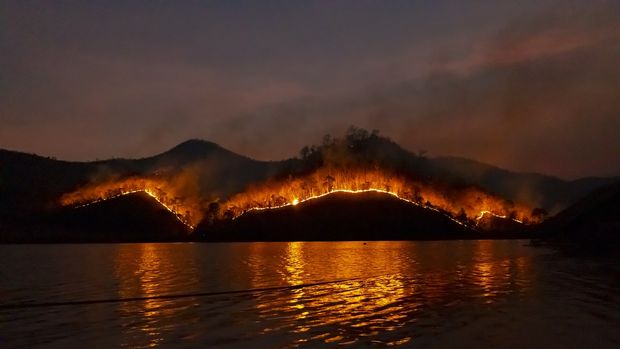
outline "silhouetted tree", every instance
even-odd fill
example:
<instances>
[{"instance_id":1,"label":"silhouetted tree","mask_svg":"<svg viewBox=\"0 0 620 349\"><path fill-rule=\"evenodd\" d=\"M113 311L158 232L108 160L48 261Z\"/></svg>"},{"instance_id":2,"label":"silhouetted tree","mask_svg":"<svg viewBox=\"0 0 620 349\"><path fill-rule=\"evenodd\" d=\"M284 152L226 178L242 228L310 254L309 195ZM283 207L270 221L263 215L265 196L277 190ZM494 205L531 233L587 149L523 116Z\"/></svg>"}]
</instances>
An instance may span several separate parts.
<instances>
[{"instance_id":1,"label":"silhouetted tree","mask_svg":"<svg viewBox=\"0 0 620 349\"><path fill-rule=\"evenodd\" d=\"M325 183L324 183L327 187L329 192L331 192L333 189L333 184L335 180L335 178L329 175L328 174L325 178Z\"/></svg>"},{"instance_id":2,"label":"silhouetted tree","mask_svg":"<svg viewBox=\"0 0 620 349\"><path fill-rule=\"evenodd\" d=\"M511 210L508 215L508 219L515 220L517 217L517 212L515 210Z\"/></svg>"},{"instance_id":3,"label":"silhouetted tree","mask_svg":"<svg viewBox=\"0 0 620 349\"><path fill-rule=\"evenodd\" d=\"M539 220L543 220L548 214L548 212L543 208L534 208L531 213L531 216Z\"/></svg>"},{"instance_id":4,"label":"silhouetted tree","mask_svg":"<svg viewBox=\"0 0 620 349\"><path fill-rule=\"evenodd\" d=\"M413 196L414 196L414 200L416 203L421 204L423 200L423 198L421 194L420 188L416 187L414 187L414 191Z\"/></svg>"},{"instance_id":5,"label":"silhouetted tree","mask_svg":"<svg viewBox=\"0 0 620 349\"><path fill-rule=\"evenodd\" d=\"M336 139L329 134L325 134L327 135L324 135L322 141L322 145L324 148L328 148L333 146L335 143Z\"/></svg>"},{"instance_id":6,"label":"silhouetted tree","mask_svg":"<svg viewBox=\"0 0 620 349\"><path fill-rule=\"evenodd\" d=\"M357 152L362 150L367 143L371 136L371 135L366 129L360 128L354 126L350 126L347 131L345 135L345 140L347 147L352 150Z\"/></svg>"},{"instance_id":7,"label":"silhouetted tree","mask_svg":"<svg viewBox=\"0 0 620 349\"><path fill-rule=\"evenodd\" d=\"M309 177L306 181L308 189L309 189L309 194L310 196L314 195L314 193L319 191L319 189L317 183L317 182L314 177Z\"/></svg>"},{"instance_id":8,"label":"silhouetted tree","mask_svg":"<svg viewBox=\"0 0 620 349\"><path fill-rule=\"evenodd\" d=\"M301 159L305 160L309 158L311 154L311 151L309 147L308 146L304 146L300 151L300 155Z\"/></svg>"},{"instance_id":9,"label":"silhouetted tree","mask_svg":"<svg viewBox=\"0 0 620 349\"><path fill-rule=\"evenodd\" d=\"M212 202L208 205L207 214L207 219L209 224L213 224L217 219L219 217L220 211L221 208L219 203L217 202Z\"/></svg>"},{"instance_id":10,"label":"silhouetted tree","mask_svg":"<svg viewBox=\"0 0 620 349\"><path fill-rule=\"evenodd\" d=\"M231 220L233 219L235 215L233 210L232 209L228 209L224 212L223 216L224 220Z\"/></svg>"}]
</instances>

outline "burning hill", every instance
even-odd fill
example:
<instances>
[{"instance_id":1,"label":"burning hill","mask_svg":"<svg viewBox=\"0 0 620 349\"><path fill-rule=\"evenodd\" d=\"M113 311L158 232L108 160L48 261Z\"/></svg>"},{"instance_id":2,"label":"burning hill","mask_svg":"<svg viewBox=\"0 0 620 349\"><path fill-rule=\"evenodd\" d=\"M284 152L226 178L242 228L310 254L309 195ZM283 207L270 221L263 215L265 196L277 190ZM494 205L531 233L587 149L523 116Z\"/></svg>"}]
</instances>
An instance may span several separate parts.
<instances>
[{"instance_id":1,"label":"burning hill","mask_svg":"<svg viewBox=\"0 0 620 349\"><path fill-rule=\"evenodd\" d=\"M326 138L323 145L302 149L302 159L265 181L258 181L249 185L243 190L222 200L209 201L198 191L187 190L186 181L158 176L144 177L131 177L113 181L106 181L85 186L62 196L61 205L79 207L137 192L147 193L191 228L198 224L206 211L207 222L233 220L250 211L263 211L293 205L322 197L335 192L345 192L351 194L374 192L388 194L408 204L445 214L455 221L466 225L475 226L477 221L487 215L508 219L520 223L537 223L541 217L532 215L533 209L523 204L517 204L486 192L481 188L460 183L423 178L416 170L426 160L416 157L414 162L393 143L373 133L355 129L342 139Z\"/></svg>"},{"instance_id":2,"label":"burning hill","mask_svg":"<svg viewBox=\"0 0 620 349\"><path fill-rule=\"evenodd\" d=\"M464 186L460 187L416 180L384 170L360 168L341 168L326 166L306 175L279 180L273 180L253 187L232 197L223 203L217 213L216 219L234 219L249 211L273 209L292 205L322 197L334 192L358 193L375 192L389 194L407 203L424 208L445 212L462 223L474 223L486 214L497 216L519 222L537 223L541 217L532 216L532 209L526 206L513 203L492 195L472 186Z\"/></svg>"},{"instance_id":3,"label":"burning hill","mask_svg":"<svg viewBox=\"0 0 620 349\"><path fill-rule=\"evenodd\" d=\"M368 191L359 193L343 192L333 192L327 195L288 206L284 206L277 209L261 211L251 211L233 220L219 221L212 224L204 222L197 227L196 236L199 240L212 241L281 241L378 240L447 239L461 239L474 238L482 236L472 228L460 223L442 212L410 204L394 196L381 192Z\"/></svg>"},{"instance_id":4,"label":"burning hill","mask_svg":"<svg viewBox=\"0 0 620 349\"><path fill-rule=\"evenodd\" d=\"M148 241L173 241L186 240L191 232L191 228L169 209L157 201L153 200L153 196L146 192L133 192L108 200L74 209L65 209L53 217L53 221L62 226L66 236L59 237L55 240L64 240L86 242Z\"/></svg>"},{"instance_id":5,"label":"burning hill","mask_svg":"<svg viewBox=\"0 0 620 349\"><path fill-rule=\"evenodd\" d=\"M531 180L532 175L513 173L470 161L464 166L458 161L446 158L434 159L407 151L394 142L373 132L352 128L342 138L324 137L322 144L303 148L298 158L270 162L253 160L231 152L213 143L196 140L187 141L159 155L135 160L117 159L81 163L61 161L20 153L0 150L0 226L19 231L30 225L38 225L39 218L67 208L76 208L119 199L134 193L142 193L155 204L171 213L190 229L195 225L235 219L249 213L291 206L338 192L361 194L371 192L388 194L412 206L438 212L477 229L483 228L479 223L493 217L513 222L536 223L542 219L541 210L533 210L538 202L548 203L543 208L550 210L560 206L567 200L612 180L596 178L567 182L547 176L538 176L536 181ZM550 189L537 195L520 196L521 192L536 193L540 185ZM518 183L516 192L510 190L510 183ZM524 197L524 201L514 199Z\"/></svg>"},{"instance_id":6,"label":"burning hill","mask_svg":"<svg viewBox=\"0 0 620 349\"><path fill-rule=\"evenodd\" d=\"M180 193L183 189L174 185L174 181L170 181L160 178L147 178L131 177L115 181L108 181L94 185L85 186L76 191L64 194L60 199L61 205L77 208L85 207L135 193L142 193L146 194L171 213L181 222L192 229L201 220L203 210L199 199L195 195L181 196Z\"/></svg>"},{"instance_id":7,"label":"burning hill","mask_svg":"<svg viewBox=\"0 0 620 349\"><path fill-rule=\"evenodd\" d=\"M17 224L10 222L3 222L0 237L0 242L39 243L96 242L134 242L157 241L183 241L189 238L191 229L176 216L145 192L134 192L119 196L109 200L100 201L77 208L70 206L32 216L27 224Z\"/></svg>"},{"instance_id":8,"label":"burning hill","mask_svg":"<svg viewBox=\"0 0 620 349\"><path fill-rule=\"evenodd\" d=\"M226 200L210 206L208 216L211 221L234 219L250 211L261 211L289 206L322 197L334 192L358 193L377 192L391 195L407 203L420 207L445 213L461 223L474 226L478 220L488 215L510 220L520 223L537 223L543 218L529 206L513 202L487 192L479 187L455 180L438 179L426 177L424 169L427 159L404 151L394 143L376 133L353 128L341 139L326 137L321 146L307 147L301 150L302 161L285 176L276 177L264 182L251 185L245 190Z\"/></svg>"}]
</instances>

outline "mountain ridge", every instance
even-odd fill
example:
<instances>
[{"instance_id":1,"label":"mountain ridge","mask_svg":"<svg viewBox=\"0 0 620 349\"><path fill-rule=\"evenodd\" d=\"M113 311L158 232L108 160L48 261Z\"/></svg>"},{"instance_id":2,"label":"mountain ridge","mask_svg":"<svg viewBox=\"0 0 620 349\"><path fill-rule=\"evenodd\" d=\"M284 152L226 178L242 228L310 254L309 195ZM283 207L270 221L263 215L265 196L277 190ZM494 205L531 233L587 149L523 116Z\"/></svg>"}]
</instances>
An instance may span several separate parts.
<instances>
[{"instance_id":1,"label":"mountain ridge","mask_svg":"<svg viewBox=\"0 0 620 349\"><path fill-rule=\"evenodd\" d=\"M129 181L142 178L167 183L175 189L175 196L196 196L203 202L198 204L206 207L209 202L220 202L255 185L273 179L283 181L295 177L301 177L328 164L335 164L342 167L363 165L372 168L381 168L396 174L402 173L412 175L420 180L453 185L457 187L473 186L499 196L506 200L525 203L532 207L541 207L553 213L563 207L570 205L595 188L613 182L615 178L602 178L590 177L569 181L546 175L514 172L473 160L455 157L443 157L431 158L411 152L389 139L362 129L353 128L341 139L325 136L321 145L306 147L300 152L300 157L276 161L265 161L257 160L235 153L215 143L197 139L190 139L158 154L138 159L113 159L84 162L64 161L32 154L0 149L0 229L3 225L16 226L61 209L60 198L64 195L89 185L100 183ZM176 202L172 196L170 202Z\"/></svg>"},{"instance_id":2,"label":"mountain ridge","mask_svg":"<svg viewBox=\"0 0 620 349\"><path fill-rule=\"evenodd\" d=\"M12 157L34 158L46 161L70 164L98 164L111 162L138 161L150 160L163 156L176 155L180 153L195 153L198 148L211 151L218 151L249 160L264 163L269 163L289 161L298 159L297 157L293 157L277 160L262 160L243 155L228 149L214 142L205 139L193 138L182 142L156 154L142 157L113 157L105 159L87 160L80 161L60 159L55 157L5 148L0 148L0 161ZM441 163L450 162L467 163L484 168L486 172L489 170L531 177L542 177L565 182L573 183L591 180L599 180L620 179L620 174L609 176L588 175L579 177L574 179L566 179L559 176L546 174L540 172L530 171L523 171L513 170L481 161L460 156L448 155L438 155L440 156L426 158ZM414 153L404 148L400 148L404 151L412 154Z\"/></svg>"},{"instance_id":3,"label":"mountain ridge","mask_svg":"<svg viewBox=\"0 0 620 349\"><path fill-rule=\"evenodd\" d=\"M513 171L475 160L455 156L421 157L390 141L389 144L382 143L373 152L375 157L405 158L407 162L417 161L416 170L420 175L439 178L444 177L455 178L466 183L477 185L515 201L527 201L555 213L584 196L596 187L611 183L619 177L584 177L573 180L567 180L545 174ZM69 176L77 186L107 173L118 176L137 175L148 175L171 168L178 168L207 159L212 162L234 162L233 168L254 167L269 167L271 170L259 170L273 176L280 172L289 172L302 171L299 158L293 158L270 161L256 160L231 151L213 142L200 139L190 139L155 155L136 159L118 158L90 161L66 161L12 150L0 149L0 165L4 167L0 174L0 186L4 182L12 185L7 172L13 171L13 177L27 176L31 169L45 167L58 168L63 167L60 172L80 171L79 175L73 174ZM550 198L539 203L527 197L527 191ZM379 153L388 147L387 155ZM53 175L57 171L42 171ZM67 179L65 174L57 176ZM554 191L563 192L558 196Z\"/></svg>"}]
</instances>

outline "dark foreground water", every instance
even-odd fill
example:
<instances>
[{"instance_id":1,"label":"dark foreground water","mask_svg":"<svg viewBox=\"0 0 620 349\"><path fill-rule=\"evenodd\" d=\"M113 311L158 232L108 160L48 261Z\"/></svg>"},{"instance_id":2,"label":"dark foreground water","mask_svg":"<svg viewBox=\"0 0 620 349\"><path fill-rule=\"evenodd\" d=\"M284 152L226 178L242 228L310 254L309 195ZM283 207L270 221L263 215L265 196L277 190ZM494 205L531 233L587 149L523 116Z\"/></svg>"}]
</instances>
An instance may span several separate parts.
<instances>
[{"instance_id":1,"label":"dark foreground water","mask_svg":"<svg viewBox=\"0 0 620 349\"><path fill-rule=\"evenodd\" d=\"M549 250L527 246L527 241L448 241L444 242L369 242L184 244L4 245L0 249L0 348L56 347L60 348L159 347L275 348L332 346L365 347L400 346L404 347L561 348L620 348L620 265L612 259L595 261L571 258ZM76 302L85 303L31 307L6 307L24 303ZM225 292L265 288L270 290L235 293ZM179 297L167 299L152 298L162 295L174 295Z\"/></svg>"}]
</instances>

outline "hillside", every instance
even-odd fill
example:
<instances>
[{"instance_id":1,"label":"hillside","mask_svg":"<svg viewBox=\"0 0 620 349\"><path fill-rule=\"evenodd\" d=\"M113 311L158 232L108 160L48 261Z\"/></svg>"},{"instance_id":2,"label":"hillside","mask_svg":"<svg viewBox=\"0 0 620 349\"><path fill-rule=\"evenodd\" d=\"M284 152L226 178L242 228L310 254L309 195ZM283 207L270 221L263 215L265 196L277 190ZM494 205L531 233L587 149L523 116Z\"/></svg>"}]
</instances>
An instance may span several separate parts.
<instances>
[{"instance_id":1,"label":"hillside","mask_svg":"<svg viewBox=\"0 0 620 349\"><path fill-rule=\"evenodd\" d=\"M129 176L161 176L165 178L183 177L185 184L205 198L221 198L244 189L249 184L275 176L283 176L308 170L318 161L330 160L335 157L353 157L414 173L419 177L477 185L491 192L496 193L509 200L523 202L535 207L543 207L552 213L567 206L597 187L610 183L614 179L604 178L585 178L573 181L567 181L544 175L512 172L471 160L459 158L429 158L417 156L383 137L369 137L360 141L352 137L352 147L347 154L329 154L324 158L317 159L313 154L302 160L294 159L272 162L256 161L229 151L214 143L198 140L187 141L161 154L141 159L114 159L90 162L73 162L61 161L34 155L0 149L0 217L28 212L34 209L41 210L54 205L59 196L82 185L111 178L121 178Z\"/></svg>"},{"instance_id":2,"label":"hillside","mask_svg":"<svg viewBox=\"0 0 620 349\"><path fill-rule=\"evenodd\" d=\"M359 194L335 193L325 197L308 201L295 206L289 206L277 209L248 212L234 220L222 222L211 226L205 222L196 229L196 238L205 241L292 241L367 240L406 240L470 238L481 237L481 234L452 220L443 214L423 207L419 207L382 193L363 193Z\"/></svg>"},{"instance_id":3,"label":"hillside","mask_svg":"<svg viewBox=\"0 0 620 349\"><path fill-rule=\"evenodd\" d=\"M0 225L3 232L0 236L0 242L51 242L55 243L70 242L120 242L159 241L180 241L187 240L191 230L186 226L173 214L160 205L149 196L143 193L134 193L110 200L79 208L66 208L44 214L37 219L17 225Z\"/></svg>"},{"instance_id":4,"label":"hillside","mask_svg":"<svg viewBox=\"0 0 620 349\"><path fill-rule=\"evenodd\" d=\"M389 139L362 129L352 128L342 138L324 137L322 144L303 148L299 157L281 161L257 161L229 151L214 143L200 140L189 140L161 154L139 159L114 159L90 162L71 162L0 149L0 228L10 226L12 230L41 221L62 211L61 202L66 199L65 205L72 206L116 196L120 193L134 191L155 183L154 191L168 204L179 207L178 214L187 212L195 226L212 203L221 203L238 194L258 185L276 179L283 183L326 168L368 168L416 180L440 188L445 192L471 187L498 197L509 202L522 203L530 207L541 207L553 213L575 202L589 191L612 182L613 178L585 178L574 181L567 181L544 175L513 172L471 160L458 158L430 158L408 151ZM85 188L90 188L88 195L81 196ZM330 183L314 183L320 187ZM2 234L8 234L4 228Z\"/></svg>"},{"instance_id":5,"label":"hillside","mask_svg":"<svg viewBox=\"0 0 620 349\"><path fill-rule=\"evenodd\" d=\"M618 178L587 177L570 181L551 176L534 173L520 173L507 170L473 160L455 157L428 157L408 151L389 139L381 136L376 132L370 133L365 130L352 127L343 138L326 137L321 145L309 147L302 151L302 158L307 166L336 162L346 166L355 163L371 163L377 166L413 175L423 180L455 185L474 185L509 200L526 204L530 206L543 208L551 214L555 214L584 196L594 189L612 182Z\"/></svg>"},{"instance_id":6,"label":"hillside","mask_svg":"<svg viewBox=\"0 0 620 349\"><path fill-rule=\"evenodd\" d=\"M141 159L114 159L90 162L75 162L61 161L30 154L4 150L0 150L0 220L9 220L22 219L57 208L61 195L74 190L83 185L132 176L156 176L165 180L173 180L184 181L180 185L187 186L189 190L195 191L208 198L229 195L244 188L249 183L267 178L278 172L280 168L285 166L286 162L263 162L250 159L228 151L213 143L204 141L189 140L161 154Z\"/></svg>"},{"instance_id":7,"label":"hillside","mask_svg":"<svg viewBox=\"0 0 620 349\"><path fill-rule=\"evenodd\" d=\"M557 241L572 242L582 244L604 244L612 242L616 244L620 241L620 182L614 183L595 190L584 198L541 225L540 230L546 235Z\"/></svg>"},{"instance_id":8,"label":"hillside","mask_svg":"<svg viewBox=\"0 0 620 349\"><path fill-rule=\"evenodd\" d=\"M588 194L595 188L612 183L617 178L588 177L569 181L550 176L534 173L517 173L468 159L453 157L439 157L430 160L435 168L440 172L448 173L469 183L475 184L493 191L501 196L515 201L527 203L534 207L543 207L553 215Z\"/></svg>"}]
</instances>

